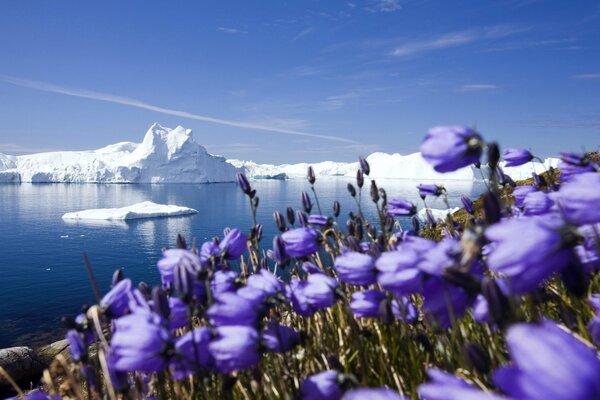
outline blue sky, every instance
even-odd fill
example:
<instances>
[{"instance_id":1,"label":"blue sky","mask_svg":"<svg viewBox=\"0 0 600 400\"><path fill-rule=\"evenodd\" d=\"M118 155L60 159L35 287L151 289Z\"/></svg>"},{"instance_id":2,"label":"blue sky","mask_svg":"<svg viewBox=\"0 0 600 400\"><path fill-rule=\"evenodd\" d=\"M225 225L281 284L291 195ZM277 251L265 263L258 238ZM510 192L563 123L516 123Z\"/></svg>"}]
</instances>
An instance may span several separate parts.
<instances>
[{"instance_id":1,"label":"blue sky","mask_svg":"<svg viewBox=\"0 0 600 400\"><path fill-rule=\"evenodd\" d=\"M94 149L117 141L139 141L153 121L169 127L180 125L193 129L196 139L214 153L262 162L313 162L326 159L348 161L375 151L408 153L416 151L427 129L436 125L463 124L476 126L487 140L498 140L506 147L527 147L542 156L553 155L562 149L575 151L596 149L600 141L600 1L491 0L239 1L105 1L99 2L7 0L0 5L0 153L19 154L38 151Z\"/></svg>"}]
</instances>

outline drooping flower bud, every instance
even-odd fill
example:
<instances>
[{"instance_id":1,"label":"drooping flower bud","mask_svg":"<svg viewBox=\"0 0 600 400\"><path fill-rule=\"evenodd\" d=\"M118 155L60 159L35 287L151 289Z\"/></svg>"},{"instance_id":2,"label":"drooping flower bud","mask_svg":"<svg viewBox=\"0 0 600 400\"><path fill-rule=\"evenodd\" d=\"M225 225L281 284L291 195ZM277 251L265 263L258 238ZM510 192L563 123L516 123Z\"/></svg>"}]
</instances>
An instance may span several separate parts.
<instances>
[{"instance_id":1,"label":"drooping flower bud","mask_svg":"<svg viewBox=\"0 0 600 400\"><path fill-rule=\"evenodd\" d=\"M373 180L371 181L370 194L371 198L374 203L376 203L378 202L380 198L379 195L378 188L375 181Z\"/></svg>"},{"instance_id":2,"label":"drooping flower bud","mask_svg":"<svg viewBox=\"0 0 600 400\"><path fill-rule=\"evenodd\" d=\"M180 249L187 249L187 243L184 237L180 234L178 234L176 240L176 247Z\"/></svg>"},{"instance_id":3,"label":"drooping flower bud","mask_svg":"<svg viewBox=\"0 0 600 400\"><path fill-rule=\"evenodd\" d=\"M246 174L240 173L236 173L236 179L238 184L240 188L246 195L250 195L252 189L248 180L245 175Z\"/></svg>"},{"instance_id":4,"label":"drooping flower bud","mask_svg":"<svg viewBox=\"0 0 600 400\"><path fill-rule=\"evenodd\" d=\"M309 166L307 172L307 176L308 182L312 185L315 183L316 179L315 173L313 167L311 166Z\"/></svg>"},{"instance_id":5,"label":"drooping flower bud","mask_svg":"<svg viewBox=\"0 0 600 400\"><path fill-rule=\"evenodd\" d=\"M500 203L497 197L494 193L488 191L484 194L483 199L483 203L486 221L490 225L500 221L501 217Z\"/></svg>"},{"instance_id":6,"label":"drooping flower bud","mask_svg":"<svg viewBox=\"0 0 600 400\"><path fill-rule=\"evenodd\" d=\"M308 222L307 219L306 215L300 210L297 210L297 218L300 225L304 227L306 226Z\"/></svg>"},{"instance_id":7,"label":"drooping flower bud","mask_svg":"<svg viewBox=\"0 0 600 400\"><path fill-rule=\"evenodd\" d=\"M333 204L333 213L336 218L339 216L341 210L341 206L339 202L339 201L335 200Z\"/></svg>"},{"instance_id":8,"label":"drooping flower bud","mask_svg":"<svg viewBox=\"0 0 600 400\"><path fill-rule=\"evenodd\" d=\"M294 211L291 207L287 207L286 212L287 219L289 224L293 226L295 222L295 215Z\"/></svg>"},{"instance_id":9,"label":"drooping flower bud","mask_svg":"<svg viewBox=\"0 0 600 400\"><path fill-rule=\"evenodd\" d=\"M302 199L302 205L305 212L310 213L312 209L312 203L310 198L307 192L303 191L301 195Z\"/></svg>"},{"instance_id":10,"label":"drooping flower bud","mask_svg":"<svg viewBox=\"0 0 600 400\"><path fill-rule=\"evenodd\" d=\"M369 175L370 173L370 166L366 159L365 158L361 156L360 158L359 156L359 163L362 171L365 175Z\"/></svg>"},{"instance_id":11,"label":"drooping flower bud","mask_svg":"<svg viewBox=\"0 0 600 400\"><path fill-rule=\"evenodd\" d=\"M356 178L357 186L360 188L362 188L364 184L364 175L363 171L359 169L357 172Z\"/></svg>"},{"instance_id":12,"label":"drooping flower bud","mask_svg":"<svg viewBox=\"0 0 600 400\"><path fill-rule=\"evenodd\" d=\"M351 196L354 197L355 197L357 193L355 187L350 183L347 184L347 189Z\"/></svg>"},{"instance_id":13,"label":"drooping flower bud","mask_svg":"<svg viewBox=\"0 0 600 400\"><path fill-rule=\"evenodd\" d=\"M283 215L278 211L274 211L273 216L274 219L278 228L281 232L283 232L287 229Z\"/></svg>"},{"instance_id":14,"label":"drooping flower bud","mask_svg":"<svg viewBox=\"0 0 600 400\"><path fill-rule=\"evenodd\" d=\"M166 320L168 320L170 314L170 310L169 303L166 293L159 287L155 287L152 291L153 309L155 312Z\"/></svg>"},{"instance_id":15,"label":"drooping flower bud","mask_svg":"<svg viewBox=\"0 0 600 400\"><path fill-rule=\"evenodd\" d=\"M534 157L529 151L525 149L515 148L509 148L505 150L503 157L506 163L506 167L512 167L519 166L531 161Z\"/></svg>"},{"instance_id":16,"label":"drooping flower bud","mask_svg":"<svg viewBox=\"0 0 600 400\"><path fill-rule=\"evenodd\" d=\"M488 163L491 171L495 171L497 166L500 159L500 149L497 143L493 142L488 144L487 155L488 159Z\"/></svg>"}]
</instances>

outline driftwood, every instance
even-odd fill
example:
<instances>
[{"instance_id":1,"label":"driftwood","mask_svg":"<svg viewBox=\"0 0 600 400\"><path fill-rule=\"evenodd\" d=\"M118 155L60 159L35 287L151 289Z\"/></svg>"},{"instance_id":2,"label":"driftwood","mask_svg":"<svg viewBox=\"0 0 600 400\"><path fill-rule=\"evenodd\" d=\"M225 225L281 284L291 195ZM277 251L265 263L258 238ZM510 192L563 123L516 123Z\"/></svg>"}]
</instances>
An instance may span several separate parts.
<instances>
[{"instance_id":1,"label":"driftwood","mask_svg":"<svg viewBox=\"0 0 600 400\"><path fill-rule=\"evenodd\" d=\"M48 367L57 354L69 355L67 340L61 340L35 350L25 346L0 349L0 366L11 376L13 380L18 381L28 378L38 376ZM0 386L5 386L9 384L0 374Z\"/></svg>"}]
</instances>

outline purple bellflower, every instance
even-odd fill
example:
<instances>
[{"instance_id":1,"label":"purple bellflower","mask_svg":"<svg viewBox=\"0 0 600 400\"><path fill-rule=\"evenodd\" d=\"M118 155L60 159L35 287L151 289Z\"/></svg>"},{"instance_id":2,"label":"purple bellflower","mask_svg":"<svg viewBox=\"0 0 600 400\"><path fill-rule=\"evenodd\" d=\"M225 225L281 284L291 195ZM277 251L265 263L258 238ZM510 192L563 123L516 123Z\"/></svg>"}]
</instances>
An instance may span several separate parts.
<instances>
[{"instance_id":1,"label":"purple bellflower","mask_svg":"<svg viewBox=\"0 0 600 400\"><path fill-rule=\"evenodd\" d=\"M308 217L308 223L312 225L323 226L324 226L328 225L329 221L328 217L324 215L313 214Z\"/></svg>"},{"instance_id":2,"label":"purple bellflower","mask_svg":"<svg viewBox=\"0 0 600 400\"><path fill-rule=\"evenodd\" d=\"M170 332L165 328L165 321L157 314L153 312L144 312L140 311L120 318L114 321L115 330L111 342L112 365L116 371L129 372L142 372L149 373L162 371L168 364L167 351L172 345Z\"/></svg>"},{"instance_id":3,"label":"purple bellflower","mask_svg":"<svg viewBox=\"0 0 600 400\"><path fill-rule=\"evenodd\" d=\"M355 316L363 318L376 318L382 316L381 306L386 297L385 293L377 290L367 290L363 291L359 291L352 294L349 306Z\"/></svg>"},{"instance_id":4,"label":"purple bellflower","mask_svg":"<svg viewBox=\"0 0 600 400\"><path fill-rule=\"evenodd\" d=\"M170 287L174 282L175 268L179 266L189 272L196 272L202 269L200 258L194 253L188 250L182 249L169 249L163 252L163 257L159 260L157 264L161 277L162 282L165 287Z\"/></svg>"},{"instance_id":5,"label":"purple bellflower","mask_svg":"<svg viewBox=\"0 0 600 400\"><path fill-rule=\"evenodd\" d=\"M377 280L382 288L391 292L398 296L416 293L421 289L422 283L422 271L416 266L420 260L420 255L414 250L407 246L403 246L402 250L387 252L382 253L375 263L375 266L378 271Z\"/></svg>"},{"instance_id":6,"label":"purple bellflower","mask_svg":"<svg viewBox=\"0 0 600 400\"><path fill-rule=\"evenodd\" d=\"M335 258L334 267L337 272L339 279L343 282L355 285L369 285L376 282L376 270L374 264L374 258L368 255L356 252L347 252Z\"/></svg>"},{"instance_id":7,"label":"purple bellflower","mask_svg":"<svg viewBox=\"0 0 600 400\"><path fill-rule=\"evenodd\" d=\"M393 216L411 216L417 213L416 206L411 202L405 199L392 199L388 202L387 209L387 214Z\"/></svg>"},{"instance_id":8,"label":"purple bellflower","mask_svg":"<svg viewBox=\"0 0 600 400\"><path fill-rule=\"evenodd\" d=\"M322 273L313 273L307 277L306 281L302 281L294 277L286 287L286 296L292 304L294 311L305 317L310 316L322 309L330 307L338 301L336 294L336 290L338 286L338 281Z\"/></svg>"},{"instance_id":9,"label":"purple bellflower","mask_svg":"<svg viewBox=\"0 0 600 400\"><path fill-rule=\"evenodd\" d=\"M445 190L444 186L440 186L433 184L419 184L417 187L419 194L422 198L424 198L428 196L432 196L437 197L443 194Z\"/></svg>"},{"instance_id":10,"label":"purple bellflower","mask_svg":"<svg viewBox=\"0 0 600 400\"><path fill-rule=\"evenodd\" d=\"M340 400L342 393L339 382L339 374L337 371L327 370L308 377L303 381L300 389L301 393L300 396L301 400Z\"/></svg>"},{"instance_id":11,"label":"purple bellflower","mask_svg":"<svg viewBox=\"0 0 600 400\"><path fill-rule=\"evenodd\" d=\"M255 325L262 311L258 304L251 302L246 298L242 297L235 293L226 293L221 294L216 300L216 303L211 306L206 313L213 324L218 326L227 325Z\"/></svg>"},{"instance_id":12,"label":"purple bellflower","mask_svg":"<svg viewBox=\"0 0 600 400\"><path fill-rule=\"evenodd\" d=\"M71 355L72 361L78 362L85 359L87 355L87 348L80 333L73 329L72 329L67 332L66 337L68 343Z\"/></svg>"},{"instance_id":13,"label":"purple bellflower","mask_svg":"<svg viewBox=\"0 0 600 400\"><path fill-rule=\"evenodd\" d=\"M208 345L212 336L209 328L201 327L193 330L178 338L175 344L175 351L179 358L173 361L173 365L177 371L185 376L192 374L198 370L207 370L211 368L213 364L212 357L208 350Z\"/></svg>"},{"instance_id":14,"label":"purple bellflower","mask_svg":"<svg viewBox=\"0 0 600 400\"><path fill-rule=\"evenodd\" d=\"M318 231L312 228L303 227L289 230L285 232L280 236L283 243L286 255L292 257L303 257L310 256L318 250Z\"/></svg>"},{"instance_id":15,"label":"purple bellflower","mask_svg":"<svg viewBox=\"0 0 600 400\"><path fill-rule=\"evenodd\" d=\"M510 291L516 294L521 294L534 290L545 280L571 262L573 255L573 250L563 245L563 238L559 230L562 226L560 219L547 216L539 216L505 220L488 228L485 236L494 244L487 260L489 267L494 271L505 275L510 278L509 287Z\"/></svg>"},{"instance_id":16,"label":"purple bellflower","mask_svg":"<svg viewBox=\"0 0 600 400\"><path fill-rule=\"evenodd\" d=\"M357 388L348 391L343 395L342 400L361 400L365 399L374 400L406 400L406 397L402 396L397 392L387 388Z\"/></svg>"},{"instance_id":17,"label":"purple bellflower","mask_svg":"<svg viewBox=\"0 0 600 400\"><path fill-rule=\"evenodd\" d=\"M247 326L222 326L216 328L216 336L211 341L208 346L209 352L214 360L216 370L221 373L228 373L255 366L260 361L261 355L259 349L259 334L254 328Z\"/></svg>"},{"instance_id":18,"label":"purple bellflower","mask_svg":"<svg viewBox=\"0 0 600 400\"><path fill-rule=\"evenodd\" d=\"M421 399L426 400L509 400L508 398L498 395L484 392L463 380L446 372L432 368L427 371L430 381L419 386L417 391Z\"/></svg>"},{"instance_id":19,"label":"purple bellflower","mask_svg":"<svg viewBox=\"0 0 600 400\"><path fill-rule=\"evenodd\" d=\"M526 197L529 193L536 192L538 189L533 186L529 185L524 185L522 186L517 186L513 191L513 196L515 200L515 201L514 205L519 208L522 208L524 204L523 204Z\"/></svg>"},{"instance_id":20,"label":"purple bellflower","mask_svg":"<svg viewBox=\"0 0 600 400\"><path fill-rule=\"evenodd\" d=\"M522 165L527 163L531 161L534 157L529 151L525 149L513 148L509 148L505 150L503 158L504 158L506 167L513 167Z\"/></svg>"},{"instance_id":21,"label":"purple bellflower","mask_svg":"<svg viewBox=\"0 0 600 400\"><path fill-rule=\"evenodd\" d=\"M231 259L237 259L244 253L247 248L247 238L238 228L234 228L227 233L219 244L219 248L226 258Z\"/></svg>"},{"instance_id":22,"label":"purple bellflower","mask_svg":"<svg viewBox=\"0 0 600 400\"><path fill-rule=\"evenodd\" d=\"M252 287L258 289L262 291L268 296L273 296L279 292L283 291L284 287L283 283L272 273L266 270L262 269L257 273L249 276L247 280L247 286Z\"/></svg>"},{"instance_id":23,"label":"purple bellflower","mask_svg":"<svg viewBox=\"0 0 600 400\"><path fill-rule=\"evenodd\" d=\"M592 172L576 175L568 182L562 185L559 192L551 194L558 204L560 211L567 222L577 225L590 224L600 222L600 185L600 173Z\"/></svg>"},{"instance_id":24,"label":"purple bellflower","mask_svg":"<svg viewBox=\"0 0 600 400\"><path fill-rule=\"evenodd\" d=\"M100 301L100 306L104 308L109 316L113 318L118 318L130 312L129 306L130 296L132 289L132 284L130 279L123 279L112 288Z\"/></svg>"},{"instance_id":25,"label":"purple bellflower","mask_svg":"<svg viewBox=\"0 0 600 400\"><path fill-rule=\"evenodd\" d=\"M515 399L540 400L584 400L600 398L600 360L595 350L590 348L553 322L546 320L539 324L517 324L509 328L506 337L507 345L512 361L512 365L502 367L495 371L493 378L497 386L503 391Z\"/></svg>"},{"instance_id":26,"label":"purple bellflower","mask_svg":"<svg viewBox=\"0 0 600 400\"><path fill-rule=\"evenodd\" d=\"M422 155L433 167L438 172L450 172L469 165L478 163L482 152L483 145L481 137L474 129L461 126L438 126L429 130L421 145L420 150Z\"/></svg>"},{"instance_id":27,"label":"purple bellflower","mask_svg":"<svg viewBox=\"0 0 600 400\"><path fill-rule=\"evenodd\" d=\"M529 216L534 215L542 215L550 212L554 203L548 194L540 191L535 191L526 195L526 196L523 202L524 214Z\"/></svg>"},{"instance_id":28,"label":"purple bellflower","mask_svg":"<svg viewBox=\"0 0 600 400\"><path fill-rule=\"evenodd\" d=\"M300 343L301 339L300 335L293 329L273 322L268 322L267 327L262 333L262 343L269 351L276 352L286 352L291 350Z\"/></svg>"}]
</instances>

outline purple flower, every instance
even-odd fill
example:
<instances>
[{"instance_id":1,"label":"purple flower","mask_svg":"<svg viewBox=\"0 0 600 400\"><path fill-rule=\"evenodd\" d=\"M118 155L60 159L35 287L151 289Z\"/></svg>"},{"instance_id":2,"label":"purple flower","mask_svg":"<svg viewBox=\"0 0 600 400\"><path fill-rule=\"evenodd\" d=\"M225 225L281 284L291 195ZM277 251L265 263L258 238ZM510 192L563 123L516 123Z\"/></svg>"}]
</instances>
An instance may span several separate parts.
<instances>
[{"instance_id":1,"label":"purple flower","mask_svg":"<svg viewBox=\"0 0 600 400\"><path fill-rule=\"evenodd\" d=\"M210 284L212 293L215 298L218 298L222 293L233 292L236 290L236 280L238 276L235 271L216 271Z\"/></svg>"},{"instance_id":2,"label":"purple flower","mask_svg":"<svg viewBox=\"0 0 600 400\"><path fill-rule=\"evenodd\" d=\"M163 257L158 261L157 266L161 275L161 279L164 286L169 287L174 283L175 268L179 266L183 269L190 272L196 272L201 270L201 260L196 254L188 250L182 249L169 249L163 252Z\"/></svg>"},{"instance_id":3,"label":"purple flower","mask_svg":"<svg viewBox=\"0 0 600 400\"><path fill-rule=\"evenodd\" d=\"M226 292L221 294L216 300L216 303L209 308L206 313L213 324L218 326L225 325L254 325L257 321L261 311L257 304L250 302L245 298L233 293Z\"/></svg>"},{"instance_id":4,"label":"purple flower","mask_svg":"<svg viewBox=\"0 0 600 400\"><path fill-rule=\"evenodd\" d=\"M193 330L178 338L175 344L175 352L179 355L179 359L173 363L179 374L184 376L189 375L195 372L199 369L206 370L212 367L213 361L208 349L208 346L212 336L209 328L201 327Z\"/></svg>"},{"instance_id":5,"label":"purple flower","mask_svg":"<svg viewBox=\"0 0 600 400\"><path fill-rule=\"evenodd\" d=\"M168 300L170 311L169 319L168 321L169 329L173 330L184 327L189 325L188 311L186 305L182 300L178 298L170 297Z\"/></svg>"},{"instance_id":6,"label":"purple flower","mask_svg":"<svg viewBox=\"0 0 600 400\"><path fill-rule=\"evenodd\" d=\"M524 218L505 220L488 228L485 234L488 239L493 242L494 246L488 257L488 265L494 271L505 275L510 278L509 289L516 294L522 294L536 289L543 281L569 264L573 256L573 251L563 245L563 239L559 230L562 226L562 221L546 216Z\"/></svg>"},{"instance_id":7,"label":"purple flower","mask_svg":"<svg viewBox=\"0 0 600 400\"><path fill-rule=\"evenodd\" d=\"M320 215L314 214L316 215L310 215L308 218L308 223L314 225L320 226L324 226L328 225L329 221L328 217L324 215Z\"/></svg>"},{"instance_id":8,"label":"purple flower","mask_svg":"<svg viewBox=\"0 0 600 400\"><path fill-rule=\"evenodd\" d=\"M462 289L446 283L443 279L435 276L430 276L426 281L422 293L424 298L423 305L423 311L430 320L438 324L443 328L449 328L453 323L453 318L460 318L466 311L471 299L469 295Z\"/></svg>"},{"instance_id":9,"label":"purple flower","mask_svg":"<svg viewBox=\"0 0 600 400\"><path fill-rule=\"evenodd\" d=\"M84 342L80 333L73 329L72 329L67 332L66 336L73 361L78 362L87 357L87 347Z\"/></svg>"},{"instance_id":10,"label":"purple flower","mask_svg":"<svg viewBox=\"0 0 600 400\"><path fill-rule=\"evenodd\" d=\"M281 236L284 246L286 255L292 257L303 257L310 256L318 250L318 231L312 228L301 227L284 232Z\"/></svg>"},{"instance_id":11,"label":"purple flower","mask_svg":"<svg viewBox=\"0 0 600 400\"><path fill-rule=\"evenodd\" d=\"M424 400L509 400L507 397L486 393L471 385L462 379L443 371L432 368L427 370L430 381L419 386L417 391L420 397Z\"/></svg>"},{"instance_id":12,"label":"purple flower","mask_svg":"<svg viewBox=\"0 0 600 400\"><path fill-rule=\"evenodd\" d=\"M244 193L248 195L250 194L252 190L249 182L245 174L241 173L236 173L236 179L238 184L240 188Z\"/></svg>"},{"instance_id":13,"label":"purple flower","mask_svg":"<svg viewBox=\"0 0 600 400\"><path fill-rule=\"evenodd\" d=\"M311 262L307 261L302 263L302 270L309 274L316 273L322 273L323 271L318 266Z\"/></svg>"},{"instance_id":14,"label":"purple flower","mask_svg":"<svg viewBox=\"0 0 600 400\"><path fill-rule=\"evenodd\" d=\"M577 166L584 166L589 164L589 159L588 161L585 155L585 154L580 153L568 152L560 152L560 158L562 162L572 165Z\"/></svg>"},{"instance_id":15,"label":"purple flower","mask_svg":"<svg viewBox=\"0 0 600 400\"><path fill-rule=\"evenodd\" d=\"M532 154L526 149L513 148L507 148L504 153L505 167L512 167L519 166L525 164L529 162L534 158Z\"/></svg>"},{"instance_id":16,"label":"purple flower","mask_svg":"<svg viewBox=\"0 0 600 400\"><path fill-rule=\"evenodd\" d=\"M247 238L239 229L235 228L230 230L219 244L219 248L226 258L231 259L237 259L244 253L247 248Z\"/></svg>"},{"instance_id":17,"label":"purple flower","mask_svg":"<svg viewBox=\"0 0 600 400\"><path fill-rule=\"evenodd\" d=\"M458 243L455 239L447 238L438 243L431 249L423 254L419 262L418 266L420 270L429 274L437 276L442 276L445 269L456 264L457 259L460 255L460 247Z\"/></svg>"},{"instance_id":18,"label":"purple flower","mask_svg":"<svg viewBox=\"0 0 600 400\"><path fill-rule=\"evenodd\" d=\"M387 210L387 214L393 216L410 216L416 214L416 206L411 202L405 199L393 199L388 202Z\"/></svg>"},{"instance_id":19,"label":"purple flower","mask_svg":"<svg viewBox=\"0 0 600 400\"><path fill-rule=\"evenodd\" d=\"M130 294L132 290L132 284L130 279L124 279L118 283L101 299L100 304L106 311L110 317L117 318L129 313L129 306Z\"/></svg>"},{"instance_id":20,"label":"purple flower","mask_svg":"<svg viewBox=\"0 0 600 400\"><path fill-rule=\"evenodd\" d=\"M361 400L365 399L374 400L406 400L406 398L398 393L390 389L384 388L356 388L358 389L353 389L345 393L341 400Z\"/></svg>"},{"instance_id":21,"label":"purple flower","mask_svg":"<svg viewBox=\"0 0 600 400\"><path fill-rule=\"evenodd\" d=\"M210 258L214 258L218 259L221 251L218 244L217 244L212 241L202 243L200 250L200 260L202 265L208 265L210 262Z\"/></svg>"},{"instance_id":22,"label":"purple flower","mask_svg":"<svg viewBox=\"0 0 600 400\"><path fill-rule=\"evenodd\" d=\"M391 309L392 313L398 320L403 321L410 323L417 321L418 317L418 312L413 302L407 297L401 297L400 299L396 299L392 300L391 305Z\"/></svg>"},{"instance_id":23,"label":"purple flower","mask_svg":"<svg viewBox=\"0 0 600 400\"><path fill-rule=\"evenodd\" d=\"M480 294L476 297L475 302L473 306L473 318L478 322L482 323L486 323L490 321L489 316L489 305L487 301L484 296Z\"/></svg>"},{"instance_id":24,"label":"purple flower","mask_svg":"<svg viewBox=\"0 0 600 400\"><path fill-rule=\"evenodd\" d=\"M526 195L526 196L523 202L524 214L529 216L534 215L542 215L548 213L551 209L554 203L548 194L540 191L535 191Z\"/></svg>"},{"instance_id":25,"label":"purple flower","mask_svg":"<svg viewBox=\"0 0 600 400\"><path fill-rule=\"evenodd\" d=\"M553 322L547 320L539 324L517 324L509 328L506 337L507 345L512 361L512 365L502 367L495 371L493 378L497 386L504 392L516 399L539 400L581 400L596 399L600 397L600 360L595 351L581 342L567 331L562 329Z\"/></svg>"},{"instance_id":26,"label":"purple flower","mask_svg":"<svg viewBox=\"0 0 600 400\"><path fill-rule=\"evenodd\" d=\"M269 351L276 352L286 352L291 350L300 343L301 339L299 334L294 329L272 322L268 322L267 327L262 333L262 343Z\"/></svg>"},{"instance_id":27,"label":"purple flower","mask_svg":"<svg viewBox=\"0 0 600 400\"><path fill-rule=\"evenodd\" d=\"M216 337L209 343L208 348L210 354L214 360L216 370L221 373L228 373L254 366L260 361L261 355L259 351L259 334L254 328L247 326L222 326L216 328Z\"/></svg>"},{"instance_id":28,"label":"purple flower","mask_svg":"<svg viewBox=\"0 0 600 400\"><path fill-rule=\"evenodd\" d=\"M515 200L515 201L514 205L517 207L522 208L525 199L528 194L537 191L538 189L533 186L529 185L525 185L523 186L517 186L513 191L513 196Z\"/></svg>"},{"instance_id":29,"label":"purple flower","mask_svg":"<svg viewBox=\"0 0 600 400\"><path fill-rule=\"evenodd\" d=\"M160 316L153 312L144 312L140 311L117 319L114 323L115 330L111 342L112 355L111 359L112 365L116 371L131 372L142 372L149 373L162 371L167 365L166 351L171 344L171 335L165 327L165 322Z\"/></svg>"},{"instance_id":30,"label":"purple flower","mask_svg":"<svg viewBox=\"0 0 600 400\"><path fill-rule=\"evenodd\" d=\"M433 184L419 184L417 187L420 196L423 198L430 196L438 197L444 193L445 189L444 187Z\"/></svg>"},{"instance_id":31,"label":"purple flower","mask_svg":"<svg viewBox=\"0 0 600 400\"><path fill-rule=\"evenodd\" d=\"M588 324L588 330L590 334L593 343L597 345L598 346L600 346L600 315L597 314L592 318Z\"/></svg>"},{"instance_id":32,"label":"purple flower","mask_svg":"<svg viewBox=\"0 0 600 400\"><path fill-rule=\"evenodd\" d=\"M592 172L594 172L594 168L592 164L577 165L568 163L562 161L558 163L558 168L561 174L560 179L561 182L569 182L575 177L581 174Z\"/></svg>"},{"instance_id":33,"label":"purple flower","mask_svg":"<svg viewBox=\"0 0 600 400\"><path fill-rule=\"evenodd\" d=\"M438 172L450 172L469 165L478 163L482 152L482 140L479 134L474 130L470 128L461 126L438 126L429 130L421 145L420 150L422 155L433 167Z\"/></svg>"},{"instance_id":34,"label":"purple flower","mask_svg":"<svg viewBox=\"0 0 600 400\"><path fill-rule=\"evenodd\" d=\"M553 193L553 199L557 202L564 217L567 222L578 225L589 224L600 222L600 185L600 173L586 173L575 176L568 182L562 185L558 193Z\"/></svg>"},{"instance_id":35,"label":"purple flower","mask_svg":"<svg viewBox=\"0 0 600 400\"><path fill-rule=\"evenodd\" d=\"M315 273L308 276L305 282L293 277L286 289L286 297L291 301L294 311L301 315L306 317L312 315L321 309L328 308L335 304L338 300L335 292L338 286L338 282L334 279L322 273Z\"/></svg>"},{"instance_id":36,"label":"purple flower","mask_svg":"<svg viewBox=\"0 0 600 400\"><path fill-rule=\"evenodd\" d=\"M272 273L263 269L259 271L259 272L248 277L247 282L247 286L255 288L260 290L268 296L273 296L284 289L283 283Z\"/></svg>"},{"instance_id":37,"label":"purple flower","mask_svg":"<svg viewBox=\"0 0 600 400\"><path fill-rule=\"evenodd\" d=\"M382 316L381 303L385 300L386 296L383 292L376 290L366 290L353 293L350 300L349 306L355 316L363 318L376 318Z\"/></svg>"},{"instance_id":38,"label":"purple flower","mask_svg":"<svg viewBox=\"0 0 600 400\"><path fill-rule=\"evenodd\" d=\"M343 282L358 285L369 285L376 282L376 270L374 264L374 258L368 255L356 252L347 252L335 258L334 266L339 278Z\"/></svg>"},{"instance_id":39,"label":"purple flower","mask_svg":"<svg viewBox=\"0 0 600 400\"><path fill-rule=\"evenodd\" d=\"M301 391L300 398L303 400L339 400L342 394L342 391L339 385L339 375L337 371L329 370L312 375L306 378L302 383L300 391Z\"/></svg>"},{"instance_id":40,"label":"purple flower","mask_svg":"<svg viewBox=\"0 0 600 400\"><path fill-rule=\"evenodd\" d=\"M400 251L383 252L374 264L378 271L377 280L383 289L390 291L397 295L407 295L415 293L421 289L422 283L422 272L417 266L420 259L419 253L405 245Z\"/></svg>"}]
</instances>

